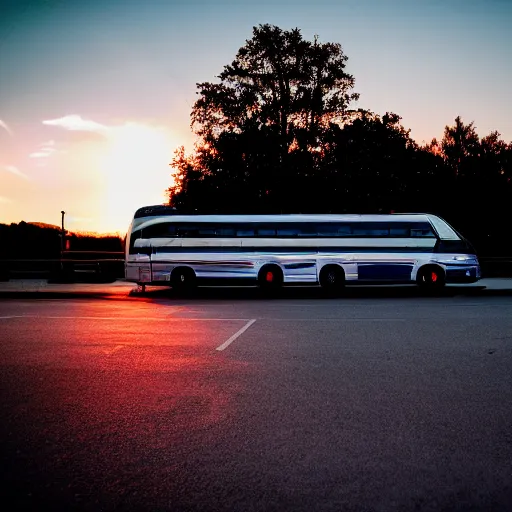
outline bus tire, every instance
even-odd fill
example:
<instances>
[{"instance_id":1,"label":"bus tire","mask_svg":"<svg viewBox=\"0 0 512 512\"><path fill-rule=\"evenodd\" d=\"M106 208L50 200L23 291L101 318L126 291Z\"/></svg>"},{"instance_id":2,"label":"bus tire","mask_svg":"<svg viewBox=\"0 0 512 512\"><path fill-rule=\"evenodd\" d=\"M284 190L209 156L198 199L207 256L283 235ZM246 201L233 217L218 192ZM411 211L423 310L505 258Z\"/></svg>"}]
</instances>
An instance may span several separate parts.
<instances>
[{"instance_id":1,"label":"bus tire","mask_svg":"<svg viewBox=\"0 0 512 512\"><path fill-rule=\"evenodd\" d=\"M441 266L437 265L425 265L420 268L417 273L416 282L419 287L426 290L436 290L440 289L444 287L446 283L446 277L445 272Z\"/></svg>"},{"instance_id":2,"label":"bus tire","mask_svg":"<svg viewBox=\"0 0 512 512\"><path fill-rule=\"evenodd\" d=\"M177 291L181 292L190 290L196 287L196 275L193 269L189 267L177 267L172 271L170 280L172 288Z\"/></svg>"},{"instance_id":3,"label":"bus tire","mask_svg":"<svg viewBox=\"0 0 512 512\"><path fill-rule=\"evenodd\" d=\"M284 280L283 271L278 265L274 264L268 264L263 266L260 270L258 274L258 283L261 289L268 291L275 290L279 289L282 285Z\"/></svg>"},{"instance_id":4,"label":"bus tire","mask_svg":"<svg viewBox=\"0 0 512 512\"><path fill-rule=\"evenodd\" d=\"M334 264L329 264L322 267L320 272L319 279L320 286L326 291L332 293L340 292L344 288L345 284L345 274L343 269L340 265Z\"/></svg>"}]
</instances>

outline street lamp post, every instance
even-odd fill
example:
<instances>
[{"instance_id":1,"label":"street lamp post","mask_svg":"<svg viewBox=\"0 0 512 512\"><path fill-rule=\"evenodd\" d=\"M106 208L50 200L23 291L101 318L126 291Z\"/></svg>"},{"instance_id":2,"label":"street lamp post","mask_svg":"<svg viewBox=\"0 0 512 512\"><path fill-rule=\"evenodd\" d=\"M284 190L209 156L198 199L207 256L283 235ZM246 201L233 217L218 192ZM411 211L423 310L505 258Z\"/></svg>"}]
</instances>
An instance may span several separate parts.
<instances>
[{"instance_id":1,"label":"street lamp post","mask_svg":"<svg viewBox=\"0 0 512 512\"><path fill-rule=\"evenodd\" d=\"M62 219L61 236L61 240L60 261L60 267L62 273L64 271L63 260L63 255L65 248L65 236L64 219L65 211L61 211Z\"/></svg>"},{"instance_id":2,"label":"street lamp post","mask_svg":"<svg viewBox=\"0 0 512 512\"><path fill-rule=\"evenodd\" d=\"M65 236L64 219L65 211L61 211L62 219L61 239L61 259L62 257L62 253L64 252L65 246Z\"/></svg>"}]
</instances>

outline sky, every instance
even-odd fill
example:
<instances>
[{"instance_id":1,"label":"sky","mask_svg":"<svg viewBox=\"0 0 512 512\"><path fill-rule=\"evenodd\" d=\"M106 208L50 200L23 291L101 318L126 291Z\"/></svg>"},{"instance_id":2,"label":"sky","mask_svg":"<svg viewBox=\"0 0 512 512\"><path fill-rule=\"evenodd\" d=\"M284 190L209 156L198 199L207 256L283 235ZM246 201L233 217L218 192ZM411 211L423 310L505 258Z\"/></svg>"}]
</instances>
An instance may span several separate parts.
<instances>
[{"instance_id":1,"label":"sky","mask_svg":"<svg viewBox=\"0 0 512 512\"><path fill-rule=\"evenodd\" d=\"M270 23L284 29L300 28L304 38L341 43L348 60L346 71L356 77L355 91L361 95L356 106L381 114L395 111L419 144L441 137L444 130L459 114L465 122L473 121L480 137L498 129L505 141L512 142L512 103L509 96L512 72L512 0L185 0L1 0L0 31L0 223L43 222L59 226L63 209L67 230L125 233L135 210L140 206L162 203L172 181L170 164L175 150L182 145L192 152L195 138L190 128L190 116L198 82L214 81L259 24Z\"/></svg>"}]
</instances>

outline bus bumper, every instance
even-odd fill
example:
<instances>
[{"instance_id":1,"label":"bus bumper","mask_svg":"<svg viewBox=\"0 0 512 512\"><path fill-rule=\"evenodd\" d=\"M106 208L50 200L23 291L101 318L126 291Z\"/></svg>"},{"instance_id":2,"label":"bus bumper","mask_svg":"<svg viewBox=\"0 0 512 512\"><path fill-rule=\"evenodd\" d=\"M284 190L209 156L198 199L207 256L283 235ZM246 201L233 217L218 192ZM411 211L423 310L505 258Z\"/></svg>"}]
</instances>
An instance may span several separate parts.
<instances>
[{"instance_id":1,"label":"bus bumper","mask_svg":"<svg viewBox=\"0 0 512 512\"><path fill-rule=\"evenodd\" d=\"M473 283L477 281L481 278L481 273L479 265L474 265L470 266L460 266L454 267L446 266L446 283Z\"/></svg>"}]
</instances>

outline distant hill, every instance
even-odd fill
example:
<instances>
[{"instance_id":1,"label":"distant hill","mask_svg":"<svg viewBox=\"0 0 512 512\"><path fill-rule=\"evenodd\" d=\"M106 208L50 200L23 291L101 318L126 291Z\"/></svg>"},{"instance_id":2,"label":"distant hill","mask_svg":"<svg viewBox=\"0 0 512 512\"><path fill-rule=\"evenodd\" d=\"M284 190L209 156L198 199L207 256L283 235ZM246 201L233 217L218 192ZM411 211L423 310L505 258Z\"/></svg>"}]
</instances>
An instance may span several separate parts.
<instances>
[{"instance_id":1,"label":"distant hill","mask_svg":"<svg viewBox=\"0 0 512 512\"><path fill-rule=\"evenodd\" d=\"M39 222L23 222L8 225L0 223L0 258L5 259L60 259L61 241L61 227ZM94 233L75 233L67 231L66 238L70 251L102 251L119 252L123 251L123 241L119 236L101 235Z\"/></svg>"},{"instance_id":2,"label":"distant hill","mask_svg":"<svg viewBox=\"0 0 512 512\"><path fill-rule=\"evenodd\" d=\"M28 224L42 228L47 228L60 230L61 229L59 226L45 223L39 222L27 222L27 224Z\"/></svg>"}]
</instances>

